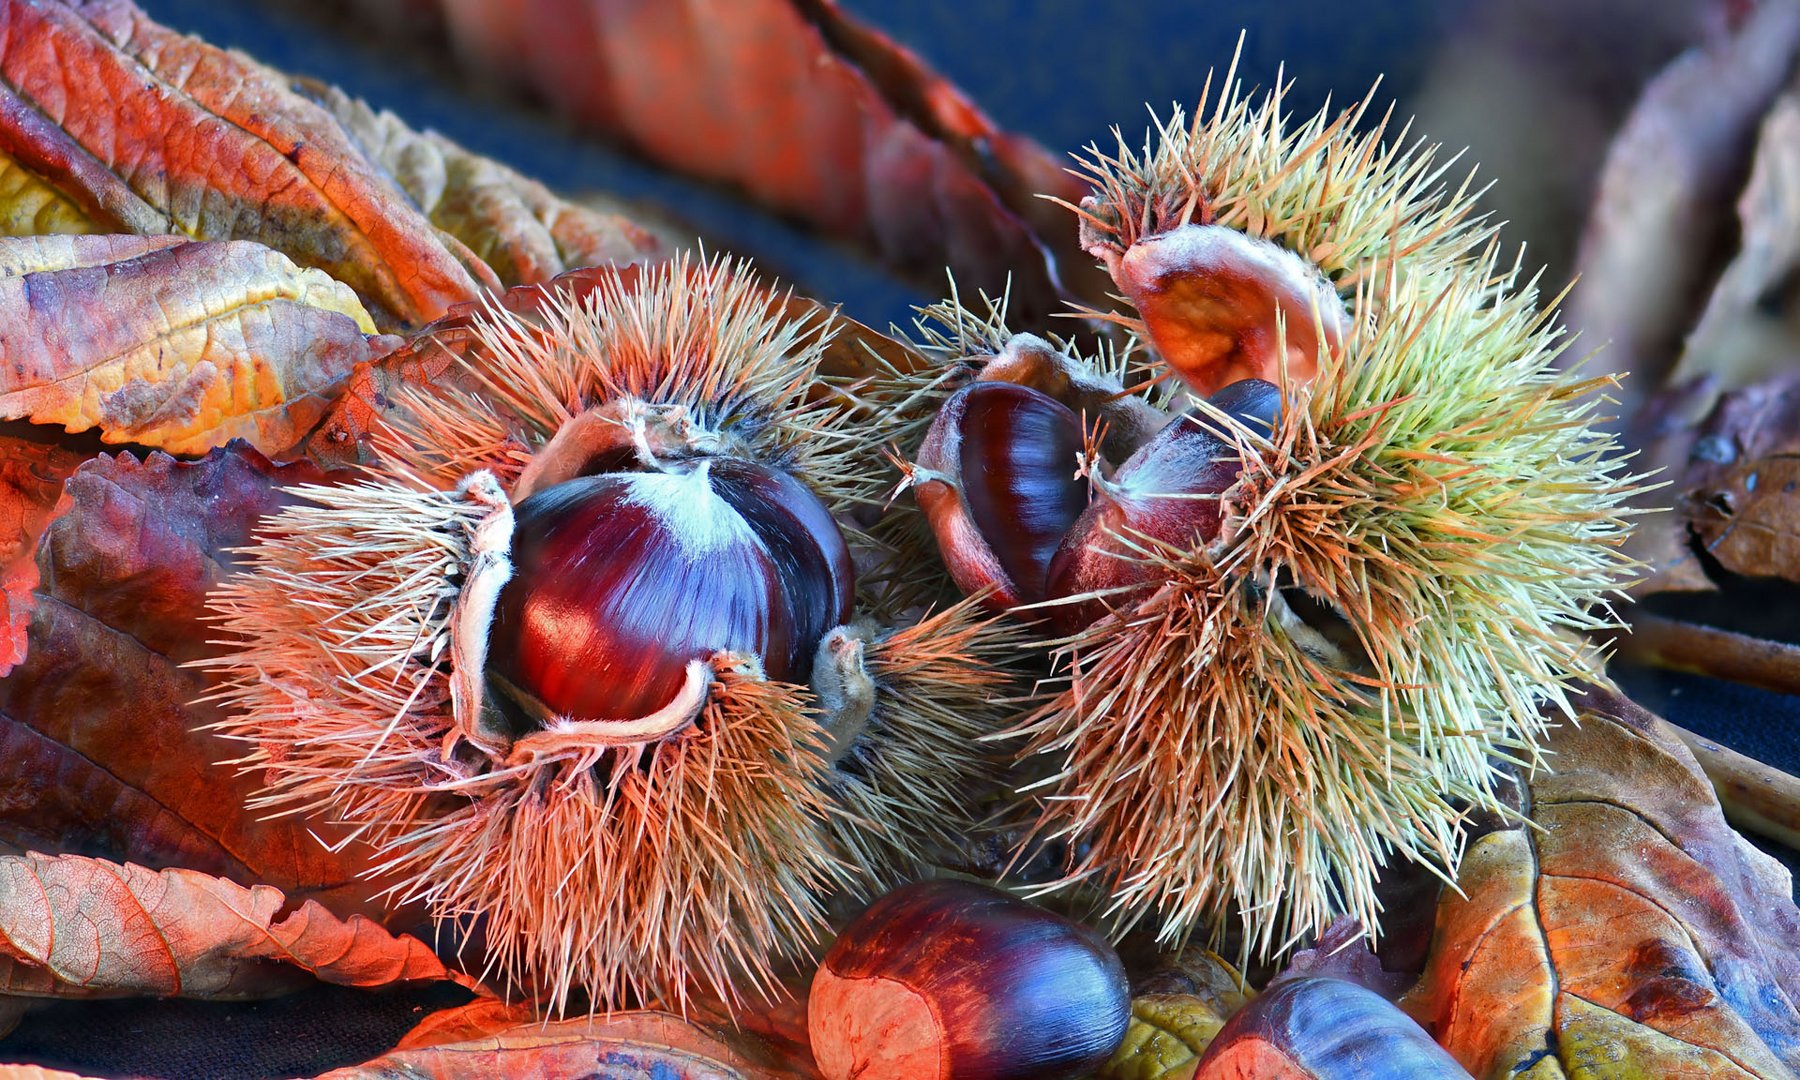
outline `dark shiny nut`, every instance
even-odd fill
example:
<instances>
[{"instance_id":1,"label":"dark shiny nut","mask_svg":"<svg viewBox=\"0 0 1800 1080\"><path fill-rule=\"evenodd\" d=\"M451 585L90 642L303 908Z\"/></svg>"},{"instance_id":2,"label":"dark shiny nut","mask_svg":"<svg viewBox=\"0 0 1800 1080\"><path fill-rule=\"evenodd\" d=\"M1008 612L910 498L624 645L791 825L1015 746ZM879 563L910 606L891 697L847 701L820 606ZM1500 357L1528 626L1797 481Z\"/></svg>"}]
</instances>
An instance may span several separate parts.
<instances>
[{"instance_id":1,"label":"dark shiny nut","mask_svg":"<svg viewBox=\"0 0 1800 1080\"><path fill-rule=\"evenodd\" d=\"M489 669L549 713L587 721L650 716L681 693L689 663L726 650L760 657L770 678L804 681L821 636L849 618L853 584L849 551L829 512L807 488L783 472L745 461L714 459L653 472L615 473L572 479L538 492L517 505L512 551L514 575L501 592L491 632Z\"/></svg>"},{"instance_id":2,"label":"dark shiny nut","mask_svg":"<svg viewBox=\"0 0 1800 1080\"><path fill-rule=\"evenodd\" d=\"M1221 496L1235 484L1243 467L1228 426L1201 409L1175 418L1118 468L1109 482L1098 483L1091 503L1067 534L1049 565L1045 594L1055 600L1099 592L1105 596L1046 608L1057 626L1069 633L1102 618L1109 608L1130 602L1135 590L1158 581L1160 574L1146 556L1167 550L1185 551L1218 538L1222 517ZM1221 390L1208 403L1256 435L1268 437L1278 419L1281 402L1279 388L1263 380L1245 380Z\"/></svg>"},{"instance_id":3,"label":"dark shiny nut","mask_svg":"<svg viewBox=\"0 0 1800 1080\"><path fill-rule=\"evenodd\" d=\"M826 1080L1060 1080L1086 1074L1107 1059L1122 1040L1129 1017L1129 993L1124 970L1112 948L1095 931L987 886L958 881L932 881L902 887L875 903L839 937L815 976L809 1001L809 1032L814 1055Z\"/></svg>"},{"instance_id":4,"label":"dark shiny nut","mask_svg":"<svg viewBox=\"0 0 1800 1080\"><path fill-rule=\"evenodd\" d=\"M1047 567L1065 533L1088 503L1087 482L1076 475L1084 440L1079 417L1065 405L1039 391L1015 383L982 381L968 385L951 397L937 417L919 453L916 493L955 583L967 595L992 587L994 605L1002 609L1043 599Z\"/></svg>"},{"instance_id":5,"label":"dark shiny nut","mask_svg":"<svg viewBox=\"0 0 1800 1080\"><path fill-rule=\"evenodd\" d=\"M1401 1009L1374 992L1350 982L1330 977L1302 977L1278 983L1232 1016L1213 1040L1197 1066L1194 1080L1362 1080L1371 1076L1392 1080L1470 1080L1470 1074Z\"/></svg>"}]
</instances>

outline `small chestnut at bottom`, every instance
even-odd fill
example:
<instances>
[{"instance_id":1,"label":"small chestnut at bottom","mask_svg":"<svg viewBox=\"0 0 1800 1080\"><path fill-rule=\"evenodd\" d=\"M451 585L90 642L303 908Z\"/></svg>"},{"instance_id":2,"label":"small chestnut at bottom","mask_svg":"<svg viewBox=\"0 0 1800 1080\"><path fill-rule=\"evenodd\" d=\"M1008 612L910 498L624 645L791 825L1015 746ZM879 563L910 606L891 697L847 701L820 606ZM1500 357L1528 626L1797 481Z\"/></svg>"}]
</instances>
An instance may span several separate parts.
<instances>
[{"instance_id":1,"label":"small chestnut at bottom","mask_svg":"<svg viewBox=\"0 0 1800 1080\"><path fill-rule=\"evenodd\" d=\"M919 882L893 891L870 907L838 938L813 979L807 1023L815 1059L826 1080L1058 1080L1085 1075L1107 1059L1124 1038L1131 1002L1124 969L1112 947L1094 930L989 887L961 880Z\"/></svg>"}]
</instances>

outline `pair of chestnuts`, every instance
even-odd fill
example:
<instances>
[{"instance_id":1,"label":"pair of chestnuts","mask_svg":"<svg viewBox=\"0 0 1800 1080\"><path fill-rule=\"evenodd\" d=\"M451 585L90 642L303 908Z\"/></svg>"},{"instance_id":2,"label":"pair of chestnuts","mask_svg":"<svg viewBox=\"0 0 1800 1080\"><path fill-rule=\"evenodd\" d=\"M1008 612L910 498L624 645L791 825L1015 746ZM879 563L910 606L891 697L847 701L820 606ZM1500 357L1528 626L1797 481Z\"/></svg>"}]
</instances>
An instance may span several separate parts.
<instances>
[{"instance_id":1,"label":"pair of chestnuts","mask_svg":"<svg viewBox=\"0 0 1800 1080\"><path fill-rule=\"evenodd\" d=\"M991 604L1007 608L1037 605L1056 629L1072 634L1154 581L1154 555L1188 550L1217 538L1223 524L1222 495L1236 483L1242 468L1239 431L1268 438L1282 406L1279 387L1263 379L1246 379L1228 385L1208 399L1206 409L1177 416L1153 432L1108 477L1089 459L1083 418L1061 400L1027 383L983 378L956 391L934 422L920 453L914 486L953 579L966 594L989 588ZM1016 335L1006 348L1016 353L1048 348L1030 335Z\"/></svg>"}]
</instances>

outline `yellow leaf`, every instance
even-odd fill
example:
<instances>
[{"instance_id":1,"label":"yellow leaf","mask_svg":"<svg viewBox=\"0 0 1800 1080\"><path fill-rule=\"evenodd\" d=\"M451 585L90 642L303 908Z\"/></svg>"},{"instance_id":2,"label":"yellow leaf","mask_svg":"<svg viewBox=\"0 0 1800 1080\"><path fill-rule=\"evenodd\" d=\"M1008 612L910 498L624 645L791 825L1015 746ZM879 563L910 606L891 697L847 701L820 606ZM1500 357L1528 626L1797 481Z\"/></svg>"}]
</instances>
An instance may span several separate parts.
<instances>
[{"instance_id":1,"label":"yellow leaf","mask_svg":"<svg viewBox=\"0 0 1800 1080\"><path fill-rule=\"evenodd\" d=\"M99 427L106 442L137 442L179 453L198 453L238 437L269 454L291 446L324 412L327 392L372 351L366 336L375 326L352 291L318 270L300 269L278 252L247 242L187 243L171 237L75 236L0 238L0 417L61 424L70 432Z\"/></svg>"}]
</instances>

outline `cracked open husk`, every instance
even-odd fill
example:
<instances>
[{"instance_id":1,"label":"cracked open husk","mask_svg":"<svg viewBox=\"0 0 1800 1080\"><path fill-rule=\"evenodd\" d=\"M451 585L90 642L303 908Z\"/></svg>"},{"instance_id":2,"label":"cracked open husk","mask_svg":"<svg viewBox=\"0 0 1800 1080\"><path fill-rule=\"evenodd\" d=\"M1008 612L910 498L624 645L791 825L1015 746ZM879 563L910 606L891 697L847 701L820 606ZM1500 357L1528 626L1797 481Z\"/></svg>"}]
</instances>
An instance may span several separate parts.
<instances>
[{"instance_id":1,"label":"cracked open husk","mask_svg":"<svg viewBox=\"0 0 1800 1080\"><path fill-rule=\"evenodd\" d=\"M894 883L932 851L963 843L974 828L969 790L992 780L993 761L969 749L1003 720L1009 633L968 603L887 625L859 615L824 634L812 663L791 682L768 677L762 657L724 650L690 659L684 688L667 707L636 718L554 715L512 707L534 699L494 678L486 641L501 626L494 597L508 585L515 504L595 468L681 471L705 479L708 462L728 460L781 470L844 520L876 487L881 439L863 436L841 400L816 391L821 329L785 320L780 303L738 265L682 261L609 275L585 293L547 291L534 316L485 312L463 370L433 385L410 387L368 479L296 490L299 504L267 521L241 572L212 598L233 649L216 665L232 715L221 727L252 746L244 765L266 773L265 808L324 813L370 844L397 901L423 901L438 919L482 920L490 974L561 1007L611 1008L654 1001L681 1008L696 991L730 1001L778 992L774 971L809 954L825 927L825 900L836 888L873 892Z\"/></svg>"},{"instance_id":2,"label":"cracked open husk","mask_svg":"<svg viewBox=\"0 0 1800 1080\"><path fill-rule=\"evenodd\" d=\"M1132 586L1045 602L1084 604L1102 616L1048 645L1057 671L1037 708L1013 730L1027 752L1055 761L1053 775L1027 792L1040 808L1035 836L1068 842L1064 885L1099 889L1120 926L1148 921L1163 940L1240 931L1244 951L1266 957L1320 931L1342 913L1379 926L1378 878L1398 858L1454 875L1471 816L1507 812L1501 792L1508 766L1539 767L1544 724L1569 715L1570 686L1604 676L1582 633L1614 623L1609 604L1632 564L1620 551L1633 485L1600 418L1607 379L1582 380L1557 367L1562 333L1516 265L1503 263L1466 186L1446 192L1434 148L1392 144L1354 130L1366 106L1288 126L1278 92L1252 103L1229 76L1217 103L1161 125L1143 152L1090 153L1095 194L1078 207L1085 246L1108 266L1136 313L1121 317L1192 390L1174 404L1231 430L1228 451L1243 463L1207 533L1179 543L1130 528L1106 535L1110 556L1133 562ZM1284 404L1272 431L1231 422L1202 396L1247 375L1278 383ZM1093 438L1077 466L1101 484L1123 456L1095 451ZM960 338L973 316L950 313L942 339ZM1260 275L1269 293L1253 304L1234 302ZM1222 244L1195 240L1200 230L1235 234ZM1005 354L1005 341L984 340L980 354ZM974 377L1012 379L989 366Z\"/></svg>"}]
</instances>

